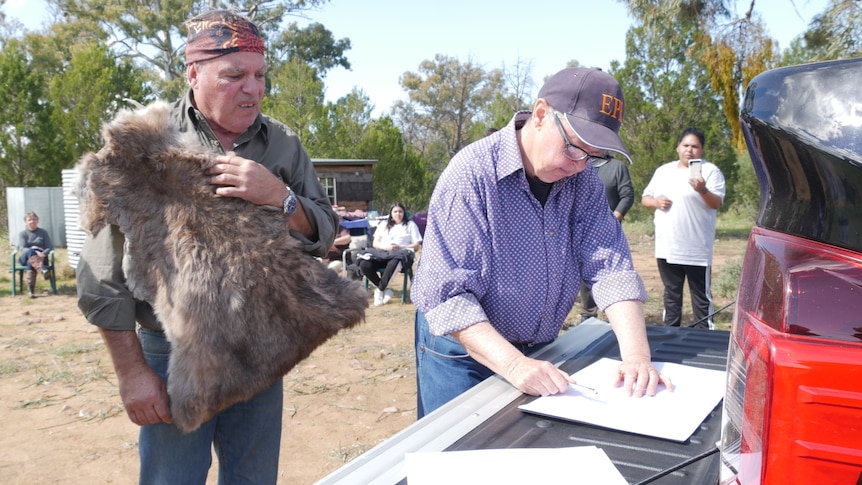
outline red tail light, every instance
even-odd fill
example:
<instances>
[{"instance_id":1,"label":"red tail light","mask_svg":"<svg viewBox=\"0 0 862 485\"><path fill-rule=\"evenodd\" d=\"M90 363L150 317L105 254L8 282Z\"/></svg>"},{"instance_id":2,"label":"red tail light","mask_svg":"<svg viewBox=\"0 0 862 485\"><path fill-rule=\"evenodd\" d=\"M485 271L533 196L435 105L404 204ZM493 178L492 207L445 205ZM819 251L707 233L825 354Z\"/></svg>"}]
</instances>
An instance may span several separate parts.
<instances>
[{"instance_id":1,"label":"red tail light","mask_svg":"<svg viewBox=\"0 0 862 485\"><path fill-rule=\"evenodd\" d=\"M855 252L755 227L750 236L742 271L728 355L728 387L724 402L722 441L722 484L857 483L862 477L862 310L862 256Z\"/></svg>"}]
</instances>

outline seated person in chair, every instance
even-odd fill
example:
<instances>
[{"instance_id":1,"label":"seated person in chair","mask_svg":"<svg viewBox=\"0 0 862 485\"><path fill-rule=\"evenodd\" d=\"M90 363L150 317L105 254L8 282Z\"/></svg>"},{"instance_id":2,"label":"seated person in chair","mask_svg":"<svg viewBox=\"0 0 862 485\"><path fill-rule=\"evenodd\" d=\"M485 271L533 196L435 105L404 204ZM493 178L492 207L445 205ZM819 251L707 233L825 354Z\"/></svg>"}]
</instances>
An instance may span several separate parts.
<instances>
[{"instance_id":1,"label":"seated person in chair","mask_svg":"<svg viewBox=\"0 0 862 485\"><path fill-rule=\"evenodd\" d=\"M39 218L37 214L31 211L24 216L26 227L19 235L18 247L20 251L18 262L22 267L26 267L25 274L27 282L29 297L34 298L35 285L37 272L41 272L45 279L50 278L50 273L48 257L53 248L50 236L44 229L38 227Z\"/></svg>"},{"instance_id":2,"label":"seated person in chair","mask_svg":"<svg viewBox=\"0 0 862 485\"><path fill-rule=\"evenodd\" d=\"M343 226L340 226L339 231L335 239L326 256L322 261L331 269L337 272L341 272L344 268L342 266L342 258L345 251L350 247L351 237L349 230Z\"/></svg>"},{"instance_id":3,"label":"seated person in chair","mask_svg":"<svg viewBox=\"0 0 862 485\"><path fill-rule=\"evenodd\" d=\"M372 248L357 255L359 268L365 277L376 286L374 297L374 305L379 306L391 300L393 293L387 286L400 264L404 269L412 266L415 252L421 245L422 237L416 224L407 217L403 204L397 203L391 207L387 223L378 225L374 235ZM378 275L378 270L384 268L382 276Z\"/></svg>"}]
</instances>

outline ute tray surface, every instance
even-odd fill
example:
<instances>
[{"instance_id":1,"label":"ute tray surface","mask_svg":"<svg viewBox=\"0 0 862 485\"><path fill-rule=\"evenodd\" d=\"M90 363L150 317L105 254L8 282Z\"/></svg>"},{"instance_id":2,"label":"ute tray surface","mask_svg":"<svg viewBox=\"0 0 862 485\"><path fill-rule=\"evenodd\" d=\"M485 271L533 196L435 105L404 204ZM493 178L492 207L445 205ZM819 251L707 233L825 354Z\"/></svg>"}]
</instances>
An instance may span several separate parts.
<instances>
[{"instance_id":1,"label":"ute tray surface","mask_svg":"<svg viewBox=\"0 0 862 485\"><path fill-rule=\"evenodd\" d=\"M603 450L630 484L686 485L699 484L714 484L718 482L719 466L716 444L720 439L722 404L718 404L692 436L684 443L655 438L535 415L520 411L517 407L537 398L524 395L511 403L446 449L450 451L482 449L523 448L552 448L582 446L595 446ZM721 371L725 371L729 332L715 331L690 328L679 328L648 325L647 329L653 360L668 362ZM581 352L564 362L559 368L569 373L573 373L603 357L620 359L619 350L614 333L608 332ZM408 484L405 478L399 484Z\"/></svg>"}]
</instances>

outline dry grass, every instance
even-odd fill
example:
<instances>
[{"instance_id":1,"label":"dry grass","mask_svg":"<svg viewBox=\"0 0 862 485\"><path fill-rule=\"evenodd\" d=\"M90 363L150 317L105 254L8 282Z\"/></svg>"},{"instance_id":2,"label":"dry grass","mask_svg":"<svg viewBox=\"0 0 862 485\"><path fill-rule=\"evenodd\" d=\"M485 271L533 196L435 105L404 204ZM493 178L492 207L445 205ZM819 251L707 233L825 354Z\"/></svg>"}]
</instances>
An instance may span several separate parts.
<instances>
[{"instance_id":1,"label":"dry grass","mask_svg":"<svg viewBox=\"0 0 862 485\"><path fill-rule=\"evenodd\" d=\"M136 427L128 420L122 407L110 358L97 331L83 319L76 306L74 272L68 267L65 248L56 252L58 297L47 296L48 282L39 280L39 298L11 297L10 252L0 263L0 296L4 310L0 317L0 421L5 423L0 446L6 453L0 459L0 483L16 485L35 483L134 483L137 477ZM368 309L366 322L352 329L341 332L316 350L285 377L283 427L279 484L311 484L414 422L416 397L413 340L414 305L394 303ZM646 305L647 322L653 324L661 320L661 287L655 268L651 224L627 224L623 227L629 237L636 267L645 280L650 298ZM748 229L719 230L713 276L717 307L730 302L736 296L731 267L742 256ZM717 283L727 278L731 285L730 296L719 296ZM729 325L731 307L716 318L721 328ZM571 324L578 323L580 310L577 305L568 318ZM402 282L396 277L392 286L399 300ZM69 480L69 470L75 470L74 478ZM206 483L215 484L214 476Z\"/></svg>"}]
</instances>

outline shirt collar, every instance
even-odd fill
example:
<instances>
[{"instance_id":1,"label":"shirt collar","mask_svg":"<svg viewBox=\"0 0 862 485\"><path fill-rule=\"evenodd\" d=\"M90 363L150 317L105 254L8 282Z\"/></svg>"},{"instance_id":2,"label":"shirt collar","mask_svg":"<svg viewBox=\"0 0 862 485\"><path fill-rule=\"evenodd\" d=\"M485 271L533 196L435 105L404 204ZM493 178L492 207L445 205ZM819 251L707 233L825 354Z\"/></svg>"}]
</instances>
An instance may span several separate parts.
<instances>
[{"instance_id":1,"label":"shirt collar","mask_svg":"<svg viewBox=\"0 0 862 485\"><path fill-rule=\"evenodd\" d=\"M210 133L215 138L211 128L203 114L194 106L193 99L193 93L190 87L185 96L180 101L182 108L179 112L183 113L184 119L178 121L184 132L190 128L199 133ZM239 145L252 139L259 133L263 137L264 142L268 142L269 135L267 125L263 121L263 115L259 112L254 121L246 131L237 138L234 144ZM222 147L226 150L230 150L234 147ZM202 126L207 128L202 130Z\"/></svg>"},{"instance_id":2,"label":"shirt collar","mask_svg":"<svg viewBox=\"0 0 862 485\"><path fill-rule=\"evenodd\" d=\"M531 111L518 111L513 117L507 125L499 133L497 176L498 181L503 179L520 171L524 172L524 166L518 141L516 132L522 128L531 115Z\"/></svg>"}]
</instances>

